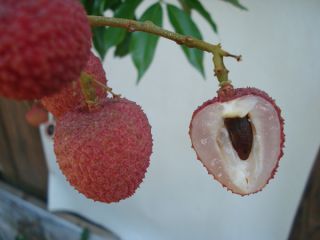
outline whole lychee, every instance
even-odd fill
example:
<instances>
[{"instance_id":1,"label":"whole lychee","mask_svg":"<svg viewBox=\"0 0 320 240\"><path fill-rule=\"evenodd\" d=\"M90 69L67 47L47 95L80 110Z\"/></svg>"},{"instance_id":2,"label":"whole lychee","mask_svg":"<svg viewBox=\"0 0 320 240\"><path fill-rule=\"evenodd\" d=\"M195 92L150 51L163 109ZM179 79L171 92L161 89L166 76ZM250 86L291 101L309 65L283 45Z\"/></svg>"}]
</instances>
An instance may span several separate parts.
<instances>
[{"instance_id":1,"label":"whole lychee","mask_svg":"<svg viewBox=\"0 0 320 240\"><path fill-rule=\"evenodd\" d=\"M263 91L253 88L243 88L235 89L230 85L223 88L218 92L218 96L206 102L196 110L193 114L190 126L190 135L193 147L197 154L198 159L203 163L209 173L225 187L235 193L242 195L254 193L261 190L275 174L279 161L283 154L284 138L283 120L280 109L270 97Z\"/></svg>"},{"instance_id":2,"label":"whole lychee","mask_svg":"<svg viewBox=\"0 0 320 240\"><path fill-rule=\"evenodd\" d=\"M150 156L152 152L152 141L151 128L146 116L140 107L134 102L124 99L111 99L107 98L101 102L96 109L89 111L85 108L78 108L63 115L62 117L57 119L54 140L54 149L60 169L72 186L87 197L97 201L109 203L116 202L129 197L134 193L144 178L147 167L149 166Z\"/></svg>"},{"instance_id":3,"label":"whole lychee","mask_svg":"<svg viewBox=\"0 0 320 240\"><path fill-rule=\"evenodd\" d=\"M37 127L41 124L46 123L48 120L48 113L44 108L40 102L35 102L30 109L26 112L25 117L27 122L31 125Z\"/></svg>"},{"instance_id":4,"label":"whole lychee","mask_svg":"<svg viewBox=\"0 0 320 240\"><path fill-rule=\"evenodd\" d=\"M59 90L68 83L78 78L88 59L91 45L91 33L90 28L85 11L79 1L75 0L26 0L22 1L12 0L0 0L0 27L1 31L0 44L0 95L10 98L17 99L38 99L44 96L49 95Z\"/></svg>"},{"instance_id":5,"label":"whole lychee","mask_svg":"<svg viewBox=\"0 0 320 240\"><path fill-rule=\"evenodd\" d=\"M80 84L80 79L77 79L60 90L59 92L47 97L42 98L41 101L45 108L50 112L56 117L60 117L65 113L75 108L79 105L83 106L86 104L85 99L82 92ZM92 53L91 53L88 60L86 65L82 72L84 72L103 85L106 85L107 80L105 74L102 64L99 58ZM106 97L106 92L101 86L95 85L96 95L100 100Z\"/></svg>"}]
</instances>

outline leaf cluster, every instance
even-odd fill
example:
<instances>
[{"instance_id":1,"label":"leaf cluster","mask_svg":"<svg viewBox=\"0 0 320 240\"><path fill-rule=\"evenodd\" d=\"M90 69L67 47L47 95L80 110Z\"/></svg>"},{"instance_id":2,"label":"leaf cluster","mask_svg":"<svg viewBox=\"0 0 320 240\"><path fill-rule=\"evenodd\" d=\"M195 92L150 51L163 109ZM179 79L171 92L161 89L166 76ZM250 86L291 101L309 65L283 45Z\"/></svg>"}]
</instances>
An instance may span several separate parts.
<instances>
[{"instance_id":1,"label":"leaf cluster","mask_svg":"<svg viewBox=\"0 0 320 240\"><path fill-rule=\"evenodd\" d=\"M151 21L162 28L165 8L170 23L176 32L185 35L197 38L202 40L202 36L198 26L193 20L193 12L200 14L208 23L211 27L214 33L218 33L218 28L214 20L210 14L199 0L177 0L178 6L160 0L150 6L143 12L141 16L136 16L136 10L144 0L81 0L86 10L88 15L92 15L103 16L106 11L112 11L113 17L131 19L142 21ZM138 73L138 83L150 66L154 57L159 37L157 36L141 32L131 32L121 28L101 27L96 27L92 29L93 35L93 43L102 60L110 49L114 48L114 57L124 57L130 54ZM204 76L203 57L203 52L197 49L189 48L181 46L182 50L190 64ZM247 10L244 6L240 4L238 0L223 0L243 10Z\"/></svg>"}]
</instances>

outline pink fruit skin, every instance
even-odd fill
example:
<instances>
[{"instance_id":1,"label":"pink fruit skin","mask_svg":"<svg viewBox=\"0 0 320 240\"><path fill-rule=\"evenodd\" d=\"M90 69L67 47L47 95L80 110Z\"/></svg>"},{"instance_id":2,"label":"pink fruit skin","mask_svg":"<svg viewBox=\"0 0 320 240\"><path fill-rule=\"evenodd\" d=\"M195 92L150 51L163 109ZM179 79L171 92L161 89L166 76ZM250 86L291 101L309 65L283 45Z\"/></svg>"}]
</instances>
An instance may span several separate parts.
<instances>
[{"instance_id":1,"label":"pink fruit skin","mask_svg":"<svg viewBox=\"0 0 320 240\"><path fill-rule=\"evenodd\" d=\"M280 131L281 133L279 137L280 139L280 150L277 163L274 168L270 175L270 177L266 183L261 188L254 192L248 194L244 194L232 191L232 190L222 183L214 175L213 177L225 187L229 190L236 194L242 195L243 196L256 193L260 191L268 184L270 180L274 178L279 165L279 161L283 155L283 151L285 139L284 128L284 120L281 115L281 109L276 105L274 100L265 92L259 89L250 87L244 88L237 88L235 89L226 87L226 89L221 88L218 92L218 96L212 99L205 102L195 110L192 116L192 119L196 116L196 114L207 106L219 102L226 102L247 95L251 95L258 96L268 101L273 106L277 113L280 124ZM191 121L189 127L189 134L191 138L192 120ZM201 161L201 160L195 148L192 143L192 147L195 151L197 155L197 159Z\"/></svg>"},{"instance_id":2,"label":"pink fruit skin","mask_svg":"<svg viewBox=\"0 0 320 240\"><path fill-rule=\"evenodd\" d=\"M109 203L116 202L129 197L134 193L144 178L147 167L148 168L152 151L152 140L151 129L147 117L139 106L133 102L125 99L114 100L112 99L106 99L101 104L101 108L88 112L81 109L77 109L64 115L58 119L54 139L54 149L60 169L72 186L87 197L94 200Z\"/></svg>"},{"instance_id":3,"label":"pink fruit skin","mask_svg":"<svg viewBox=\"0 0 320 240\"><path fill-rule=\"evenodd\" d=\"M78 78L89 56L91 44L91 32L85 11L79 1L75 0L0 0L0 27L1 31L0 44L0 95L5 97L19 100L26 99L39 99L44 96L52 94L60 89L68 83Z\"/></svg>"},{"instance_id":4,"label":"pink fruit skin","mask_svg":"<svg viewBox=\"0 0 320 240\"><path fill-rule=\"evenodd\" d=\"M81 90L79 79L78 79L65 87L59 92L48 97L44 97L41 101L45 108L50 112L56 117L60 117L67 112L71 111L79 105L84 106L86 103L83 94ZM92 76L96 80L106 86L107 82L105 72L103 68L102 64L99 58L92 53L90 53L89 59L83 71ZM98 98L102 99L106 97L106 93L104 89L100 86L96 86L96 94Z\"/></svg>"},{"instance_id":5,"label":"pink fruit skin","mask_svg":"<svg viewBox=\"0 0 320 240\"><path fill-rule=\"evenodd\" d=\"M31 125L37 127L41 124L42 124L48 121L48 112L43 108L41 104L37 103L36 102L26 114L25 117L27 122Z\"/></svg>"}]
</instances>

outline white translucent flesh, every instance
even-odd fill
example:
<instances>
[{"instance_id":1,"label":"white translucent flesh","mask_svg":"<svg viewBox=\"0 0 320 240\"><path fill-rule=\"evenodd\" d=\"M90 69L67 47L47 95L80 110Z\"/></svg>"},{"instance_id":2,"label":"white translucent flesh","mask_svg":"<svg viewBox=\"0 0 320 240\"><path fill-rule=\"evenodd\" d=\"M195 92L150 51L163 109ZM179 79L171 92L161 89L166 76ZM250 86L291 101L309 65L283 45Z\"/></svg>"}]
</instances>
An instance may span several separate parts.
<instances>
[{"instance_id":1,"label":"white translucent flesh","mask_svg":"<svg viewBox=\"0 0 320 240\"><path fill-rule=\"evenodd\" d=\"M247 95L234 100L223 103L217 103L209 105L196 114L191 123L191 139L198 156L209 172L218 180L229 189L236 193L243 194L248 194L260 190L268 181L277 163L280 150L280 122L276 111L270 103L261 97L251 95ZM243 117L249 114L254 136L253 145L248 160L241 160L234 149L230 140L228 132L224 125L224 117Z\"/></svg>"}]
</instances>

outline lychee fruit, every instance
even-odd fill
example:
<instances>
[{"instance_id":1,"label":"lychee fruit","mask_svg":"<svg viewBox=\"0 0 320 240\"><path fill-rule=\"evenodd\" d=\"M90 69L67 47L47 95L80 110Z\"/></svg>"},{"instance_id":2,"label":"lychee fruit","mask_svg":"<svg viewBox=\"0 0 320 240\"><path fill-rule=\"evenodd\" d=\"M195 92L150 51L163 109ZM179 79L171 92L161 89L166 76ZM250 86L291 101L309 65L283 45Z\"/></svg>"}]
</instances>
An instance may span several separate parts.
<instances>
[{"instance_id":1,"label":"lychee fruit","mask_svg":"<svg viewBox=\"0 0 320 240\"><path fill-rule=\"evenodd\" d=\"M59 92L47 97L42 98L41 101L45 108L50 112L57 118L77 107L78 105L85 106L86 104L84 96L81 89L80 82L80 78L79 78L60 90ZM83 71L84 72L95 80L99 82L103 85L106 85L107 82L104 69L101 62L99 58L92 53L90 53L89 59ZM100 99L106 98L106 92L101 86L95 85L96 96Z\"/></svg>"},{"instance_id":2,"label":"lychee fruit","mask_svg":"<svg viewBox=\"0 0 320 240\"><path fill-rule=\"evenodd\" d=\"M85 11L79 1L75 0L26 0L22 1L12 0L1 0L0 5L0 27L1 31L0 46L0 95L5 97L19 100L24 99L38 99L44 96L52 94L79 77L82 69L85 65L89 56L91 44L91 32Z\"/></svg>"},{"instance_id":3,"label":"lychee fruit","mask_svg":"<svg viewBox=\"0 0 320 240\"><path fill-rule=\"evenodd\" d=\"M275 103L273 99L264 92L255 88L244 88L234 89L230 84L218 90L218 96L206 102L194 112L191 120L189 133L192 141L192 146L196 152L198 158L206 168L209 173L225 187L235 193L242 195L246 195L260 191L269 181L274 175L278 166L279 161L283 154L284 138L284 123L280 109Z\"/></svg>"},{"instance_id":4,"label":"lychee fruit","mask_svg":"<svg viewBox=\"0 0 320 240\"><path fill-rule=\"evenodd\" d=\"M26 111L25 117L27 122L31 125L37 127L42 124L48 122L48 113L46 109L44 109L44 108L40 102L35 102L27 112Z\"/></svg>"},{"instance_id":5,"label":"lychee fruit","mask_svg":"<svg viewBox=\"0 0 320 240\"><path fill-rule=\"evenodd\" d=\"M123 98L106 98L94 109L88 112L87 108L78 108L65 114L57 119L54 140L54 149L59 167L66 178L74 188L87 197L94 200L109 203L116 202L129 197L134 193L142 181L149 165L150 157L152 150L152 141L151 128L147 118L140 106L133 102Z\"/></svg>"}]
</instances>

